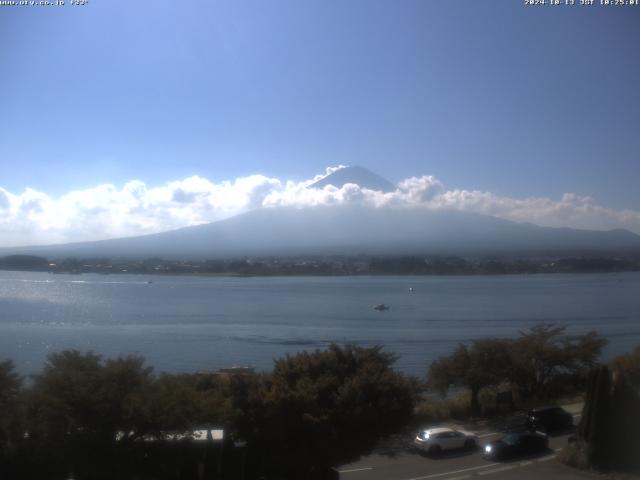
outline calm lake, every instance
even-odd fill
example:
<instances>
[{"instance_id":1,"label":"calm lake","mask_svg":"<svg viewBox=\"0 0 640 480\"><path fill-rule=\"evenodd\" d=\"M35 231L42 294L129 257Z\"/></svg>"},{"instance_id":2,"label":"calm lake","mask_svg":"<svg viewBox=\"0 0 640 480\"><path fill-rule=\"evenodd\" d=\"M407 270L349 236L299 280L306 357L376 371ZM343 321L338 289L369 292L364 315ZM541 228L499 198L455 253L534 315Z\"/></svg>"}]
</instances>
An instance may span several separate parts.
<instances>
[{"instance_id":1,"label":"calm lake","mask_svg":"<svg viewBox=\"0 0 640 480\"><path fill-rule=\"evenodd\" d=\"M65 275L0 271L0 359L12 358L23 375L38 372L49 353L71 348L114 356L133 353L143 355L157 371L191 371L237 365L252 365L263 371L272 368L274 358L303 350L322 348L331 342L348 342L366 346L380 344L399 355L397 367L406 372L423 375L432 359L450 352L460 342L479 337L518 335L518 331L543 321L566 325L571 335L595 330L610 339L605 358L627 351L640 343L640 273L483 276L412 276L239 278L120 275ZM382 302L392 307L388 311L378 312L371 307Z\"/></svg>"}]
</instances>

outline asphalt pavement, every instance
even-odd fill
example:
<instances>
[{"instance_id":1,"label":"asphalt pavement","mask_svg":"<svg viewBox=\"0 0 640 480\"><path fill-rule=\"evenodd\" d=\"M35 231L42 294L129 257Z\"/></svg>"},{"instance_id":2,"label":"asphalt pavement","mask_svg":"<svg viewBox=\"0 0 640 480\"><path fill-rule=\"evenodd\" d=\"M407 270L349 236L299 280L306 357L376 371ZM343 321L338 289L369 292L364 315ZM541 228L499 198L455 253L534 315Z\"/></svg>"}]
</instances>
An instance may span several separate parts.
<instances>
[{"instance_id":1,"label":"asphalt pavement","mask_svg":"<svg viewBox=\"0 0 640 480\"><path fill-rule=\"evenodd\" d=\"M523 423L525 417L516 415L492 420L473 420L461 423L453 422L439 425L455 426L473 432L479 437L479 449L472 451L452 451L433 458L413 448L413 437L415 433L396 437L383 443L370 455L366 456L355 462L337 467L341 480L465 480L477 477L489 480L499 480L514 479L523 480L545 478L560 478L568 480L594 478L589 474L568 468L556 461L557 453L567 444L567 440L572 431L549 437L549 450L540 454L507 461L494 461L483 458L481 454L486 443L500 438L505 431ZM582 404L563 405L563 407L574 415L574 424L578 423Z\"/></svg>"}]
</instances>

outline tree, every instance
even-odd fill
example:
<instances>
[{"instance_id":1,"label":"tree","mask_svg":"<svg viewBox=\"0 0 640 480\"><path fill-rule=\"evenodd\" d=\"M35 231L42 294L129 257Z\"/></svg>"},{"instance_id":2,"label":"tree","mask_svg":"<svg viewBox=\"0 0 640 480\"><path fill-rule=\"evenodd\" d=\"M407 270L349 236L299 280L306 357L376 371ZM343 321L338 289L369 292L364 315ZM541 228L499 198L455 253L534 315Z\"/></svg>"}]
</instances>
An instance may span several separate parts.
<instances>
[{"instance_id":1,"label":"tree","mask_svg":"<svg viewBox=\"0 0 640 480\"><path fill-rule=\"evenodd\" d=\"M139 420L143 414L143 403L153 380L151 367L145 367L143 358L134 356L124 357L103 361L101 356L90 353L81 353L77 351L64 351L51 355L48 359L41 375L36 376L32 391L31 414L36 423L31 428L45 438L52 441L67 441L64 439L81 439L85 441L112 442L118 433L138 436L147 432L139 431Z\"/></svg>"},{"instance_id":2,"label":"tree","mask_svg":"<svg viewBox=\"0 0 640 480\"><path fill-rule=\"evenodd\" d=\"M22 385L22 379L14 370L14 365L11 360L0 362L0 458L4 455L21 433L19 429L21 414L18 398L20 394L20 389Z\"/></svg>"},{"instance_id":3,"label":"tree","mask_svg":"<svg viewBox=\"0 0 640 480\"><path fill-rule=\"evenodd\" d=\"M106 441L111 441L117 436L123 439L135 439L141 437L154 428L155 422L149 422L148 403L155 380L152 367L145 366L145 360L141 357L133 355L112 359L108 359L102 363L98 379L98 383L94 401L100 417L99 429Z\"/></svg>"},{"instance_id":4,"label":"tree","mask_svg":"<svg viewBox=\"0 0 640 480\"><path fill-rule=\"evenodd\" d=\"M163 373L155 381L146 392L146 397L143 401L143 410L137 417L144 422L143 433L162 439L168 433L187 433L199 427L204 423L208 423L203 412L205 411L205 395L197 390L195 381L192 376L181 374L171 374Z\"/></svg>"},{"instance_id":5,"label":"tree","mask_svg":"<svg viewBox=\"0 0 640 480\"><path fill-rule=\"evenodd\" d=\"M118 463L114 458L127 443L126 441L143 435L152 428L146 414L146 402L153 379L150 368L145 367L143 358L133 356L104 361L100 355L75 351L65 351L49 356L41 374L35 378L28 403L30 443L44 467L77 472L86 471L102 471L106 473Z\"/></svg>"},{"instance_id":6,"label":"tree","mask_svg":"<svg viewBox=\"0 0 640 480\"><path fill-rule=\"evenodd\" d=\"M24 471L30 471L33 477L55 477L72 473L83 478L121 478L125 473L134 475L136 471L161 478L168 472L188 472L199 455L197 448L187 440L163 442L174 434L187 434L202 427L222 424L228 407L223 391L215 380L202 385L197 375L177 374L165 374L155 376L142 357L132 356L105 359L90 352L64 351L49 356L41 374L36 377L28 396L30 462L23 462L21 476L29 477Z\"/></svg>"},{"instance_id":7,"label":"tree","mask_svg":"<svg viewBox=\"0 0 640 480\"><path fill-rule=\"evenodd\" d=\"M506 370L510 362L511 346L511 341L506 339L482 339L472 341L469 346L462 344L450 355L441 357L431 364L428 374L428 386L438 391L442 394L446 394L450 387L461 387L468 388L471 393L470 411L474 415L480 414L479 394L482 388L500 384L506 377Z\"/></svg>"},{"instance_id":8,"label":"tree","mask_svg":"<svg viewBox=\"0 0 640 480\"><path fill-rule=\"evenodd\" d=\"M523 397L544 396L552 396L553 383L560 379L564 380L564 385L578 385L586 379L588 371L596 362L604 345L608 342L594 332L576 336L568 336L564 334L566 327L549 324L540 324L520 333L520 337L516 339L486 339L474 340L468 345L460 344L452 354L441 357L431 364L428 374L428 385L444 395L452 386L470 389L471 397L470 410L473 415L480 413L479 394L483 388L498 385L506 381L517 387Z\"/></svg>"},{"instance_id":9,"label":"tree","mask_svg":"<svg viewBox=\"0 0 640 480\"><path fill-rule=\"evenodd\" d=\"M521 394L526 397L544 397L550 394L552 381L560 377L574 384L582 379L586 379L588 371L596 364L602 349L609 342L594 331L582 335L574 336L565 335L566 327L552 324L540 324L520 333L520 337L513 342L512 349L512 357L509 364L508 377L511 382L519 388Z\"/></svg>"},{"instance_id":10,"label":"tree","mask_svg":"<svg viewBox=\"0 0 640 480\"><path fill-rule=\"evenodd\" d=\"M277 360L272 374L249 382L242 381L235 384L235 405L252 416L252 424L235 424L239 434L263 448L263 457L274 466L278 466L294 478L310 478L313 474L334 465L354 458L370 450L380 438L395 432L409 421L414 407L414 393L411 381L391 368L396 358L391 354L383 352L381 347L363 348L350 345L340 346L333 344L327 350L302 353ZM244 391L247 396L240 395Z\"/></svg>"},{"instance_id":11,"label":"tree","mask_svg":"<svg viewBox=\"0 0 640 480\"><path fill-rule=\"evenodd\" d=\"M613 362L617 370L624 373L628 382L636 388L640 388L640 346L637 346L634 351L629 353L618 356Z\"/></svg>"}]
</instances>

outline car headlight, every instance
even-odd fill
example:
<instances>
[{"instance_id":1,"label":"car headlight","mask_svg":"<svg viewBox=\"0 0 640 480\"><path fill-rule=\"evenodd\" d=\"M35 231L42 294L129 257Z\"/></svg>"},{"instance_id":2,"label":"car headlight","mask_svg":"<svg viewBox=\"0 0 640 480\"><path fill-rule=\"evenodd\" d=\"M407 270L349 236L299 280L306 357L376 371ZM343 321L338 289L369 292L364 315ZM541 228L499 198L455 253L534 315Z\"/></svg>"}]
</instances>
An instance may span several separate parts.
<instances>
[{"instance_id":1,"label":"car headlight","mask_svg":"<svg viewBox=\"0 0 640 480\"><path fill-rule=\"evenodd\" d=\"M485 452L487 453L491 453L492 449L493 448L489 445L485 446Z\"/></svg>"}]
</instances>

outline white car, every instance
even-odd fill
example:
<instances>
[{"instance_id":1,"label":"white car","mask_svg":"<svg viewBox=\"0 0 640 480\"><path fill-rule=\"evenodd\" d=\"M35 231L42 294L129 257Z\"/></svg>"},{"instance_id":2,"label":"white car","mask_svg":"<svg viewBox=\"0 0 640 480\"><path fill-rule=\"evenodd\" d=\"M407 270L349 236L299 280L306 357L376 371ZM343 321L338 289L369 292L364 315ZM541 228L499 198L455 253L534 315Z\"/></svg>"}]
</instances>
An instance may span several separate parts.
<instances>
[{"instance_id":1,"label":"white car","mask_svg":"<svg viewBox=\"0 0 640 480\"><path fill-rule=\"evenodd\" d=\"M433 428L419 432L414 441L414 445L421 450L433 454L438 454L445 450L462 449L462 448L471 450L477 447L477 436L471 432L444 427L440 428Z\"/></svg>"}]
</instances>

